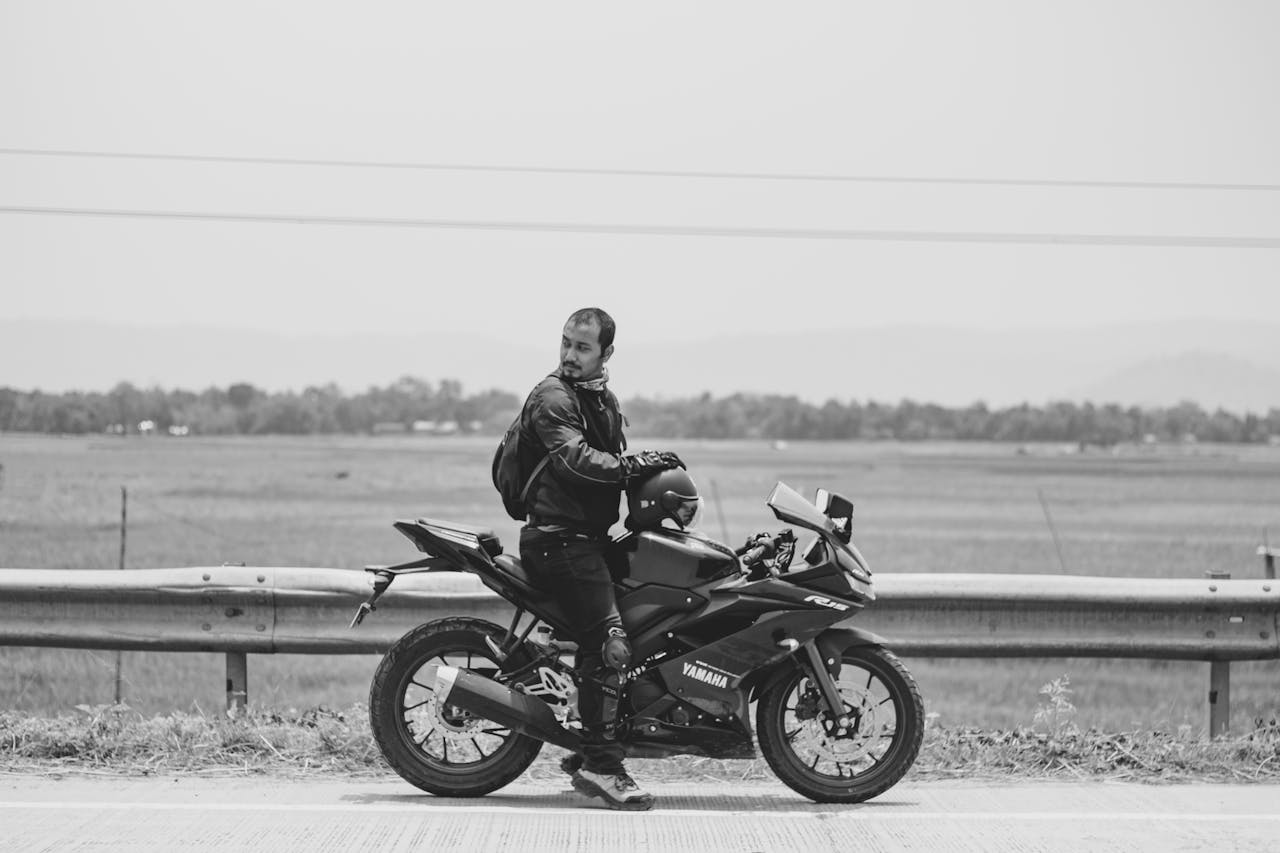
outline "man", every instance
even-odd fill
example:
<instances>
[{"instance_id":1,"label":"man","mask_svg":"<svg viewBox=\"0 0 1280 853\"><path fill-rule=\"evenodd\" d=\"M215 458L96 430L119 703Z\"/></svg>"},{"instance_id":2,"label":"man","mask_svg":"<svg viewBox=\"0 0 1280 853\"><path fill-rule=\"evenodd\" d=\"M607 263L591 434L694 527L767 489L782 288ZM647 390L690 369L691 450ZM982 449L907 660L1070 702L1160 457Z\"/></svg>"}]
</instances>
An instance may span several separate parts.
<instances>
[{"instance_id":1,"label":"man","mask_svg":"<svg viewBox=\"0 0 1280 853\"><path fill-rule=\"evenodd\" d=\"M528 442L537 457L549 455L549 461L530 489L526 502L528 517L520 538L520 558L534 581L554 595L572 623L579 649L575 664L579 677L579 713L584 729L581 767L573 773L573 787L583 794L602 798L610 808L634 810L651 809L654 800L625 773L623 748L613 739L619 675L630 667L631 650L619 616L605 556L609 528L619 520L619 498L627 482L682 465L676 454L650 451L624 456L623 419L615 395L608 389L606 364L614 352L615 322L600 308L584 308L573 313L563 327L558 370L534 388L522 413L522 442Z\"/></svg>"}]
</instances>

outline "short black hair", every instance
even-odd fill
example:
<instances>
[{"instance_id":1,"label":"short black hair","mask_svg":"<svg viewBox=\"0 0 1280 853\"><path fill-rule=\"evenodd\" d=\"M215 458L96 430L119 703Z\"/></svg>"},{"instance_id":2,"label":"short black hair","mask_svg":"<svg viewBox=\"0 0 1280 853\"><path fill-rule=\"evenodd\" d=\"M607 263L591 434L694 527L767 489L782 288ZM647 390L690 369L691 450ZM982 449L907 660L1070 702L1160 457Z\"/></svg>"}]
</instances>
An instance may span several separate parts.
<instances>
[{"instance_id":1,"label":"short black hair","mask_svg":"<svg viewBox=\"0 0 1280 853\"><path fill-rule=\"evenodd\" d=\"M594 323L598 325L599 331L598 339L602 352L610 347L613 343L616 330L616 324L612 317L602 309L595 307L590 307L577 310L570 315L567 322L576 326Z\"/></svg>"}]
</instances>

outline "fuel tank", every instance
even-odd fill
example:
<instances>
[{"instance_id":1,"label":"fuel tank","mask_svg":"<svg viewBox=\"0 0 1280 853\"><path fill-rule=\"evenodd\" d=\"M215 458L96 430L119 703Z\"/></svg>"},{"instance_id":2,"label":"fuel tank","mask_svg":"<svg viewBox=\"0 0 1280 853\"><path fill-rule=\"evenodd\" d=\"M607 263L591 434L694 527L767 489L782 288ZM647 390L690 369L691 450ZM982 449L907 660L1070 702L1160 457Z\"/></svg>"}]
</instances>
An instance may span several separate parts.
<instances>
[{"instance_id":1,"label":"fuel tank","mask_svg":"<svg viewBox=\"0 0 1280 853\"><path fill-rule=\"evenodd\" d=\"M663 528L659 530L633 533L618 542L614 560L617 581L628 587L636 587L651 584L687 589L737 572L737 561L731 550L699 534Z\"/></svg>"}]
</instances>

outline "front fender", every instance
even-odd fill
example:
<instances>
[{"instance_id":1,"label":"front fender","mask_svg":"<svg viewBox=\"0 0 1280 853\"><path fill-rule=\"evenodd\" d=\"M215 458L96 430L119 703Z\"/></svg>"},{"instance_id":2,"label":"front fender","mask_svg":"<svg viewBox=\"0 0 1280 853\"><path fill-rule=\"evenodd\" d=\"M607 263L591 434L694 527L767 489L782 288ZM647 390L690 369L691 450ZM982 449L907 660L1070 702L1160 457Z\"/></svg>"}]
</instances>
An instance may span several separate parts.
<instances>
[{"instance_id":1,"label":"front fender","mask_svg":"<svg viewBox=\"0 0 1280 853\"><path fill-rule=\"evenodd\" d=\"M849 628L833 628L825 631L815 638L815 642L822 657L829 667L837 667L842 653L847 649L859 646L888 646L888 640L872 632L853 627Z\"/></svg>"},{"instance_id":2,"label":"front fender","mask_svg":"<svg viewBox=\"0 0 1280 853\"><path fill-rule=\"evenodd\" d=\"M832 628L823 632L814 640L823 659L834 672L838 671L837 663L845 650L858 646L886 646L887 642L884 638L872 632L857 628ZM802 665L803 651L798 651L769 668L759 680L754 683L750 691L750 700L755 701L762 694L776 683L787 677Z\"/></svg>"}]
</instances>

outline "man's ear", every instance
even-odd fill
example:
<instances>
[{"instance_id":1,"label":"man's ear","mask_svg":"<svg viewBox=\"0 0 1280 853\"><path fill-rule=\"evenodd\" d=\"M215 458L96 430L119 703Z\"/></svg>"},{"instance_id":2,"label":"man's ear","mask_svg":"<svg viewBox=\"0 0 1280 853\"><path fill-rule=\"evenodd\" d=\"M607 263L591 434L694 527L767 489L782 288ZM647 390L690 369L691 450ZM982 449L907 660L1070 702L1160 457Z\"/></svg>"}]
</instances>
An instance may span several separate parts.
<instances>
[{"instance_id":1,"label":"man's ear","mask_svg":"<svg viewBox=\"0 0 1280 853\"><path fill-rule=\"evenodd\" d=\"M605 349L602 355L602 363L608 361L611 357L614 351L614 347L611 343L611 345Z\"/></svg>"}]
</instances>

